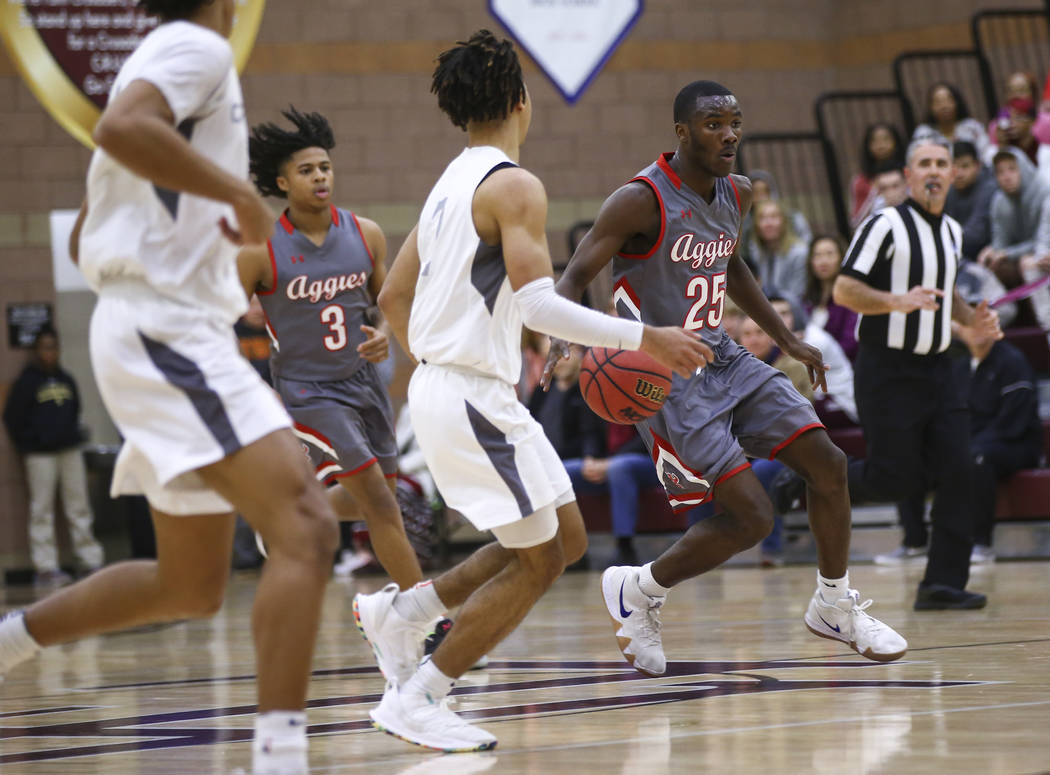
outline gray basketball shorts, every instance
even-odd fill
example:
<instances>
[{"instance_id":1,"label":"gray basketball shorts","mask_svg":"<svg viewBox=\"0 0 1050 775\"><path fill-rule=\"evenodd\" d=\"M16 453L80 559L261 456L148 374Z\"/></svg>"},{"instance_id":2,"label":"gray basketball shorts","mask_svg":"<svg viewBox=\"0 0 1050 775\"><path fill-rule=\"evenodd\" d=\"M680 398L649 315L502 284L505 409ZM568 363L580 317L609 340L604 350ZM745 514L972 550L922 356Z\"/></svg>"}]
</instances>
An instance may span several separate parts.
<instances>
[{"instance_id":1,"label":"gray basketball shorts","mask_svg":"<svg viewBox=\"0 0 1050 775\"><path fill-rule=\"evenodd\" d=\"M374 365L366 362L357 372L346 380L323 382L301 381L279 377L274 377L274 385L293 420L293 430L313 464L318 480L326 484L333 484L337 479L355 474L377 462L387 478L397 475L397 451L392 407L385 387Z\"/></svg>"},{"instance_id":2,"label":"gray basketball shorts","mask_svg":"<svg viewBox=\"0 0 1050 775\"><path fill-rule=\"evenodd\" d=\"M749 467L748 458L772 458L805 431L823 427L810 402L797 391L786 375L759 360L727 337L715 347L716 361L688 380L675 375L670 393L662 409L652 417L639 424L638 429L650 452L672 509L679 513L710 500L717 485Z\"/></svg>"}]
</instances>

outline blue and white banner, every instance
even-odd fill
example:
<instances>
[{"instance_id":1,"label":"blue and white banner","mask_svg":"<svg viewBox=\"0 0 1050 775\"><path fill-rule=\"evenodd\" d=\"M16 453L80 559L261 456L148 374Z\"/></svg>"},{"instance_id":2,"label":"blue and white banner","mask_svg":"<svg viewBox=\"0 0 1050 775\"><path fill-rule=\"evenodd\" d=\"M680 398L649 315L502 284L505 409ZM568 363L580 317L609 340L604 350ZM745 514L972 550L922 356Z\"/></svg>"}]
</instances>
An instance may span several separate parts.
<instances>
[{"instance_id":1,"label":"blue and white banner","mask_svg":"<svg viewBox=\"0 0 1050 775\"><path fill-rule=\"evenodd\" d=\"M533 58L570 105L577 101L628 33L642 13L644 0L489 0L489 10L504 26L519 45Z\"/></svg>"}]
</instances>

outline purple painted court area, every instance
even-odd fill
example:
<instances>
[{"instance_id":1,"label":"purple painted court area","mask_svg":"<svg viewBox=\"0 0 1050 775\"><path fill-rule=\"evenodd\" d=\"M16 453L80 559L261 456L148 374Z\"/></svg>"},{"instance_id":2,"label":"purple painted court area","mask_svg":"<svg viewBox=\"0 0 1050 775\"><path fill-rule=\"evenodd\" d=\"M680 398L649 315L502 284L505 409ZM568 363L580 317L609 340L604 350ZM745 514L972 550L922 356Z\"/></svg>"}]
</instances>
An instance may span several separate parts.
<instances>
[{"instance_id":1,"label":"purple painted court area","mask_svg":"<svg viewBox=\"0 0 1050 775\"><path fill-rule=\"evenodd\" d=\"M923 681L866 679L850 677L838 680L786 680L756 673L763 671L808 668L831 668L876 670L885 666L875 662L786 660L782 661L697 661L668 663L667 673L646 692L631 692L598 698L574 699L499 706L461 712L463 718L493 720L593 712L617 708L670 703L724 696L799 690L857 688L888 689L931 689L987 683L980 681ZM250 716L255 712L254 704L228 707L193 710L35 726L9 726L0 722L0 740L30 737L65 739L61 748L23 753L0 754L0 765L138 751L209 745L251 740L253 732L250 723L239 729L194 728L193 723L223 717ZM542 674L555 672L590 673L563 677L546 677L455 688L452 694L479 695L521 690L646 681L640 674L618 661L556 661L491 661L487 670ZM92 687L96 691L115 691L154 687L172 687L253 680L254 676L237 676ZM309 701L308 708L366 705L378 704L381 694L361 694ZM372 729L369 720L310 725L309 734L353 733ZM57 705L53 708L3 714L0 719L66 712L91 710L94 706ZM314 676L346 676L379 673L374 667L315 671ZM107 738L135 738L118 742L77 745L77 739ZM184 722L186 727L157 729L156 725ZM704 678L705 676L732 675L731 679Z\"/></svg>"}]
</instances>

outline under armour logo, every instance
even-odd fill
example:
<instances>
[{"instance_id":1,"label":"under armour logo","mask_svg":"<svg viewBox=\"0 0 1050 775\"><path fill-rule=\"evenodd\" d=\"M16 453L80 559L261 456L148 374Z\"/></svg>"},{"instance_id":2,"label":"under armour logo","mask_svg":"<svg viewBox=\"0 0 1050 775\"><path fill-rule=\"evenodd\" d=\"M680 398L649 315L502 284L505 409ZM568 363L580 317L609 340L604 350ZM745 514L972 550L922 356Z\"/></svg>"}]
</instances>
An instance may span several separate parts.
<instances>
[{"instance_id":1,"label":"under armour logo","mask_svg":"<svg viewBox=\"0 0 1050 775\"><path fill-rule=\"evenodd\" d=\"M681 216L684 220L692 217L692 212L691 208L687 209L681 210Z\"/></svg>"}]
</instances>

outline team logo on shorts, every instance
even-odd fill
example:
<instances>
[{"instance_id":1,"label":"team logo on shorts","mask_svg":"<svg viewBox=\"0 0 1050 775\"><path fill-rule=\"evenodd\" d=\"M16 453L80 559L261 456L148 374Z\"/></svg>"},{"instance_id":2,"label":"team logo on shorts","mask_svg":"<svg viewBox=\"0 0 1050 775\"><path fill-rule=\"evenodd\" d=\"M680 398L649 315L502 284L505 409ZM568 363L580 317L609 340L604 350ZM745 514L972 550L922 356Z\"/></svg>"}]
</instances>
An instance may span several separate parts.
<instances>
[{"instance_id":1,"label":"team logo on shorts","mask_svg":"<svg viewBox=\"0 0 1050 775\"><path fill-rule=\"evenodd\" d=\"M668 480L674 485L680 487L681 485L681 481L679 477L673 472L669 471L665 471L665 475Z\"/></svg>"}]
</instances>

